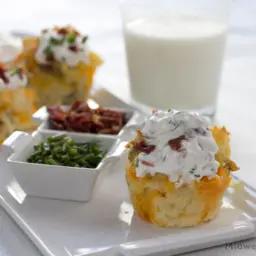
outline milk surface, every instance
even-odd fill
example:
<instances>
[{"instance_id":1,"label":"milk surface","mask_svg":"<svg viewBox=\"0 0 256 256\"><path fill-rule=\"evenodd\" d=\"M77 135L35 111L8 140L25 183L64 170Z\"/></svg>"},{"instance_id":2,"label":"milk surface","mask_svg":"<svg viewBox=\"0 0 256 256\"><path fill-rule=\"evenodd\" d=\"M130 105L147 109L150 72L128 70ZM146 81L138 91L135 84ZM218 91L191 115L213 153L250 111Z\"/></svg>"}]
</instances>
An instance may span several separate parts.
<instances>
[{"instance_id":1,"label":"milk surface","mask_svg":"<svg viewBox=\"0 0 256 256\"><path fill-rule=\"evenodd\" d=\"M164 109L174 108L179 109L197 109L214 106L216 102L221 71L226 31L226 25L212 22L193 17L169 15L155 18L134 20L124 24L124 31L130 80L132 95L134 99L149 106Z\"/></svg>"}]
</instances>

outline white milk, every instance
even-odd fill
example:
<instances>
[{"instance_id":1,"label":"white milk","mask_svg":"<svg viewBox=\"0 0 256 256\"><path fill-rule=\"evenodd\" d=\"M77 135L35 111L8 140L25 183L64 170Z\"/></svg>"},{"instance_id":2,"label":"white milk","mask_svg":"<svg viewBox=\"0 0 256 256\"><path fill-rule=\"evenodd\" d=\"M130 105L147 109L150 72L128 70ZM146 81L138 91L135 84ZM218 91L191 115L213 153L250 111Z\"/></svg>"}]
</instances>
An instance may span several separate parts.
<instances>
[{"instance_id":1,"label":"white milk","mask_svg":"<svg viewBox=\"0 0 256 256\"><path fill-rule=\"evenodd\" d=\"M141 19L126 23L124 27L130 81L132 94L134 99L149 106L164 109L174 108L181 109L198 109L215 106L218 91L222 62L225 38L226 26L221 24L210 22L192 17L186 16L174 17L170 15L168 18L165 17L153 19Z\"/></svg>"}]
</instances>

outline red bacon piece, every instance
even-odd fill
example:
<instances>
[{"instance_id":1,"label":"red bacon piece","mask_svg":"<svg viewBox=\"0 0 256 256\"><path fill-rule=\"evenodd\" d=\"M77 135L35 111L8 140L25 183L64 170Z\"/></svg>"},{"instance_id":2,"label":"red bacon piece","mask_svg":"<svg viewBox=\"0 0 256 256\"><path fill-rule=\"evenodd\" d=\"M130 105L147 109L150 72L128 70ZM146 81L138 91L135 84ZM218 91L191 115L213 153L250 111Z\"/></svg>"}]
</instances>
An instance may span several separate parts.
<instances>
[{"instance_id":1,"label":"red bacon piece","mask_svg":"<svg viewBox=\"0 0 256 256\"><path fill-rule=\"evenodd\" d=\"M179 137L168 141L168 143L172 150L176 151L180 151L181 149L181 145L182 147L181 143L184 139L185 141L185 136L183 135Z\"/></svg>"},{"instance_id":2,"label":"red bacon piece","mask_svg":"<svg viewBox=\"0 0 256 256\"><path fill-rule=\"evenodd\" d=\"M77 53L79 49L78 48L76 45L71 45L70 47L69 45L69 50L74 52Z\"/></svg>"},{"instance_id":3,"label":"red bacon piece","mask_svg":"<svg viewBox=\"0 0 256 256\"><path fill-rule=\"evenodd\" d=\"M68 32L67 28L61 28L56 32L59 34L63 35L67 35L68 33Z\"/></svg>"},{"instance_id":4,"label":"red bacon piece","mask_svg":"<svg viewBox=\"0 0 256 256\"><path fill-rule=\"evenodd\" d=\"M147 154L149 154L153 151L155 150L155 145L147 145L146 146L145 141L141 141L137 143L134 145L134 148L138 149L138 150Z\"/></svg>"},{"instance_id":5,"label":"red bacon piece","mask_svg":"<svg viewBox=\"0 0 256 256\"><path fill-rule=\"evenodd\" d=\"M6 71L4 67L0 66L0 77L6 85L7 84L9 83L9 80L5 73Z\"/></svg>"},{"instance_id":6,"label":"red bacon piece","mask_svg":"<svg viewBox=\"0 0 256 256\"><path fill-rule=\"evenodd\" d=\"M154 167L154 164L150 162L143 160L141 160L141 163L146 166L153 167Z\"/></svg>"}]
</instances>

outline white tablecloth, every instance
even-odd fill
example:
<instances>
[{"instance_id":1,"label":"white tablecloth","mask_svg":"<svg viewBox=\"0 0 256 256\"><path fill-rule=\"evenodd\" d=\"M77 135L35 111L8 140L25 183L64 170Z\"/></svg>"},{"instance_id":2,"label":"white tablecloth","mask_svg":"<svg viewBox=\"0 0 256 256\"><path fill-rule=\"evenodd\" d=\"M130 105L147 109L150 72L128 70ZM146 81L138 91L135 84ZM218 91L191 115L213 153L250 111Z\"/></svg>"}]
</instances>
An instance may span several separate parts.
<instances>
[{"instance_id":1,"label":"white tablecloth","mask_svg":"<svg viewBox=\"0 0 256 256\"><path fill-rule=\"evenodd\" d=\"M105 64L98 73L96 81L105 86L112 92L121 98L129 102L130 98L128 85L123 43L121 35L121 26L118 5L118 0L46 0L42 1L30 0L10 0L1 2L0 31L5 32L12 30L35 33L43 28L57 24L72 24L89 33L91 47L100 53L105 60ZM233 158L237 160L241 168L241 176L256 187L256 172L253 165L253 160L256 155L256 138L254 130L256 126L256 117L255 113L256 105L256 0L236 0L232 17L222 82L216 119L216 123L225 123L232 132ZM12 220L8 216L0 207L0 256L21 256L40 255L37 250ZM224 245L214 248L190 253L185 255L229 256L234 255L252 256L256 255L256 251L252 249L240 249L234 250L226 249ZM256 246L256 238L245 243Z\"/></svg>"}]
</instances>

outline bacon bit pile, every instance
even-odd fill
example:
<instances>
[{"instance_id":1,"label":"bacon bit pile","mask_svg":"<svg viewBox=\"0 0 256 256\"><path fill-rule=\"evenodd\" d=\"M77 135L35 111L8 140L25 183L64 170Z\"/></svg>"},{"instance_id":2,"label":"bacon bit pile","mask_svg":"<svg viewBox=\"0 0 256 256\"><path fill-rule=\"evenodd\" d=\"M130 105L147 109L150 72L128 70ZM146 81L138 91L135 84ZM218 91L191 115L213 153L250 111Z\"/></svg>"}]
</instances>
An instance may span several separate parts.
<instances>
[{"instance_id":1,"label":"bacon bit pile","mask_svg":"<svg viewBox=\"0 0 256 256\"><path fill-rule=\"evenodd\" d=\"M49 116L49 126L51 129L90 133L107 134L118 134L122 128L125 124L125 114L122 112L106 109L100 107L96 109L91 109L85 102L75 101L72 105L68 110L64 110L59 107L48 107L47 109Z\"/></svg>"}]
</instances>

